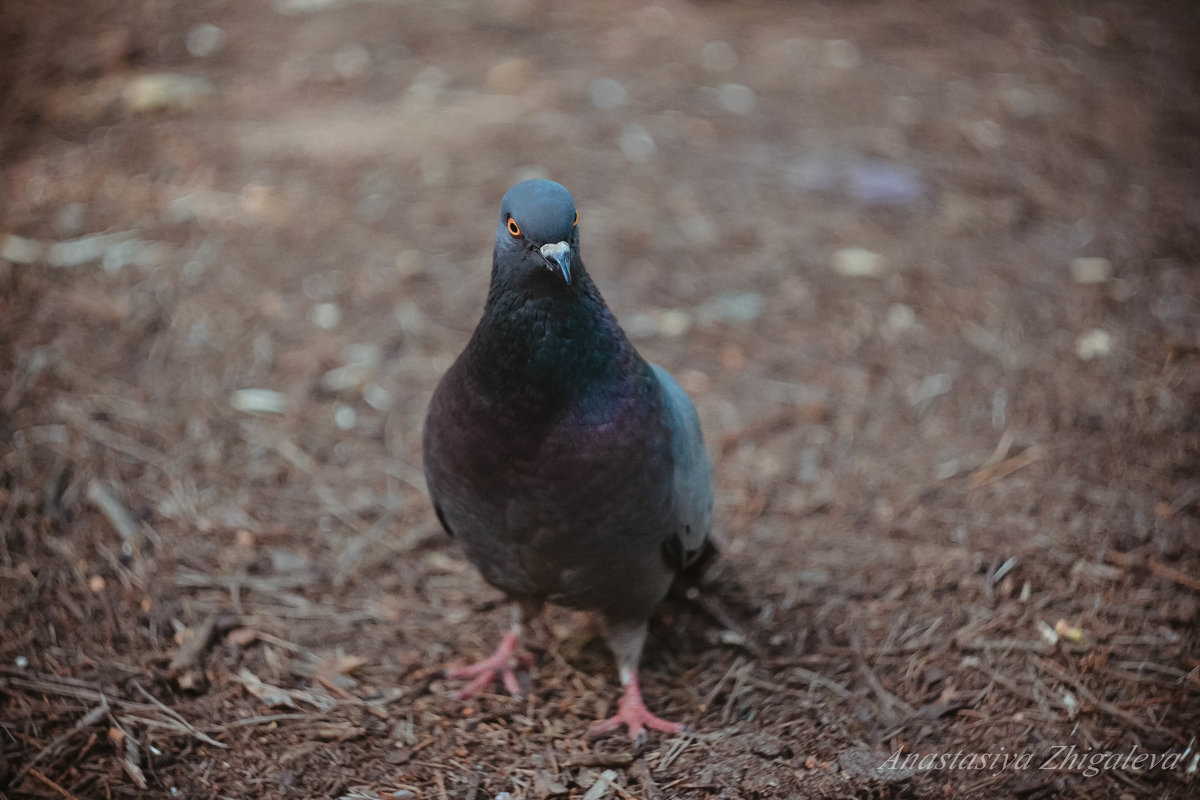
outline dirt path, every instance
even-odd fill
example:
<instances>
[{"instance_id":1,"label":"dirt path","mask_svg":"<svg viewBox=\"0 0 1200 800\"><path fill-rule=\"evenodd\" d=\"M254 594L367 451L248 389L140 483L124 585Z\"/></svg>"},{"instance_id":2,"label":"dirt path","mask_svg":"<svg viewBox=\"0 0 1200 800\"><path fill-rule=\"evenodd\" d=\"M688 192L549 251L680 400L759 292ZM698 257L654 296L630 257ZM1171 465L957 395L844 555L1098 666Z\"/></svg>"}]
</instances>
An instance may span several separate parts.
<instances>
[{"instance_id":1,"label":"dirt path","mask_svg":"<svg viewBox=\"0 0 1200 800\"><path fill-rule=\"evenodd\" d=\"M1185 797L1196 795L1200 721L1200 168L1200 19L1189 3L664 3L433 2L116 3L3 4L0 34L0 644L0 797L360 798ZM646 356L670 368L696 400L718 468L717 533L725 555L704 602L669 602L653 627L642 685L654 707L694 728L632 754L619 738L589 745L581 732L616 702L612 660L584 617L555 610L533 636L537 661L529 699L454 703L438 668L481 656L501 633L507 613L435 525L423 488L419 443L424 404L482 307L496 202L517 178L553 176L576 195L588 268Z\"/></svg>"}]
</instances>

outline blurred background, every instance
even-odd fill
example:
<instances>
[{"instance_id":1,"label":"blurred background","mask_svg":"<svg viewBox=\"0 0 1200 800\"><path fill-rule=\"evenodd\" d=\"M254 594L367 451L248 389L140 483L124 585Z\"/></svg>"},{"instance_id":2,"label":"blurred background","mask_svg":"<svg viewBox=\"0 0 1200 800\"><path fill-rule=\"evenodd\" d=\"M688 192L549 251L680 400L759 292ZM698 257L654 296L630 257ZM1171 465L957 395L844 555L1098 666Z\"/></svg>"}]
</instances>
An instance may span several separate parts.
<instances>
[{"instance_id":1,"label":"blurred background","mask_svg":"<svg viewBox=\"0 0 1200 800\"><path fill-rule=\"evenodd\" d=\"M872 796L1183 797L1195 792L1200 578L1200 180L1200 17L1193 2L663 2L206 1L5 2L0 21L0 777L9 796L350 797L700 797ZM508 616L436 525L423 488L419 434L429 393L468 337L484 303L498 200L511 183L535 175L563 182L577 199L585 264L641 352L677 375L696 402L717 467L717 537L724 553L712 604L667 606L653 633L642 683L653 708L696 729L632 755L620 740L588 748L580 734L617 696L609 655L580 615L555 610L533 643L539 664L530 701L487 698L465 709L450 699L437 669L481 656ZM1070 744L1102 751L1176 754L1177 770L879 770L891 752L1034 752Z\"/></svg>"}]
</instances>

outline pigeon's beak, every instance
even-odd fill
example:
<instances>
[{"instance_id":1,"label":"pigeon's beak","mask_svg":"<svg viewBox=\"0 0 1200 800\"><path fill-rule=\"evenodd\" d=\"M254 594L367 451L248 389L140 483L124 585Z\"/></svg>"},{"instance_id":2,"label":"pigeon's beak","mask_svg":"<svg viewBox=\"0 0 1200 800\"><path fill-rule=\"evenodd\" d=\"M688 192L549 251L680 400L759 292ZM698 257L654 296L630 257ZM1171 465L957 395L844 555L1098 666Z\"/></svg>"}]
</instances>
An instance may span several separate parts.
<instances>
[{"instance_id":1,"label":"pigeon's beak","mask_svg":"<svg viewBox=\"0 0 1200 800\"><path fill-rule=\"evenodd\" d=\"M571 245L564 241L555 243L549 243L542 246L540 252L547 262L547 268L561 274L566 284L571 285Z\"/></svg>"}]
</instances>

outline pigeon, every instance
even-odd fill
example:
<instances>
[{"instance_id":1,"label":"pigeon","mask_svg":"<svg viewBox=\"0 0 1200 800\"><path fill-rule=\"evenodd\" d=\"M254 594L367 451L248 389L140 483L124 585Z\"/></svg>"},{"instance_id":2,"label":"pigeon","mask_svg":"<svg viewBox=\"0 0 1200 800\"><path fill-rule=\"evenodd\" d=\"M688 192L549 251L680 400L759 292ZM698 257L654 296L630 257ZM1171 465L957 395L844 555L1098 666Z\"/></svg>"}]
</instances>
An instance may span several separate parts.
<instances>
[{"instance_id":1,"label":"pigeon","mask_svg":"<svg viewBox=\"0 0 1200 800\"><path fill-rule=\"evenodd\" d=\"M638 669L650 615L681 571L692 571L716 552L710 541L714 475L696 411L688 396L666 370L645 361L628 339L586 271L580 256L579 217L570 192L558 183L539 179L518 183L503 196L496 231L490 285L482 316L466 347L444 375L431 398L423 435L424 472L437 518L487 582L515 600L512 625L492 655L475 664L446 671L450 678L471 679L458 697L465 700L498 680L514 697L521 694L516 668L533 660L520 649L520 636L546 603L594 612L602 618L623 689L616 714L590 727L591 738L625 728L640 745L648 728L670 733L684 727L656 716L645 707L638 682Z\"/></svg>"}]
</instances>

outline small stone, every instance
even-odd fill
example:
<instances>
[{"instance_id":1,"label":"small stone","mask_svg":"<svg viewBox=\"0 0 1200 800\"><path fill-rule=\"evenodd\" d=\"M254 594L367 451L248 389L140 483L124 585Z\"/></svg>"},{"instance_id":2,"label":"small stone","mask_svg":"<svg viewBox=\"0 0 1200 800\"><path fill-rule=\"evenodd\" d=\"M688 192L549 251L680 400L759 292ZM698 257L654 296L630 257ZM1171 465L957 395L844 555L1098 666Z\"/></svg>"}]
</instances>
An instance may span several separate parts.
<instances>
[{"instance_id":1,"label":"small stone","mask_svg":"<svg viewBox=\"0 0 1200 800\"><path fill-rule=\"evenodd\" d=\"M0 245L0 258L15 264L29 264L37 262L41 259L44 246L41 242L33 239L22 237L12 234L8 234Z\"/></svg>"},{"instance_id":2,"label":"small stone","mask_svg":"<svg viewBox=\"0 0 1200 800\"><path fill-rule=\"evenodd\" d=\"M865 205L907 205L917 202L925 196L926 190L919 171L915 168L878 159L856 158L845 165L846 193L856 201Z\"/></svg>"},{"instance_id":3,"label":"small stone","mask_svg":"<svg viewBox=\"0 0 1200 800\"><path fill-rule=\"evenodd\" d=\"M588 790L583 796L583 800L600 800L610 796L618 778L618 773L614 770L604 770L596 781L592 784Z\"/></svg>"},{"instance_id":4,"label":"small stone","mask_svg":"<svg viewBox=\"0 0 1200 800\"><path fill-rule=\"evenodd\" d=\"M390 392L374 382L365 384L362 393L364 401L370 406L378 411L385 412L391 408L393 400Z\"/></svg>"},{"instance_id":5,"label":"small stone","mask_svg":"<svg viewBox=\"0 0 1200 800\"><path fill-rule=\"evenodd\" d=\"M393 318L399 325L404 334L408 336L418 337L422 335L426 328L426 316L419 305L415 301L407 300L398 304L393 311Z\"/></svg>"},{"instance_id":6,"label":"small stone","mask_svg":"<svg viewBox=\"0 0 1200 800\"><path fill-rule=\"evenodd\" d=\"M693 396L700 395L707 393L711 386L711 382L707 374L699 370L691 369L683 370L678 373L678 381L680 385L688 394Z\"/></svg>"},{"instance_id":7,"label":"small stone","mask_svg":"<svg viewBox=\"0 0 1200 800\"><path fill-rule=\"evenodd\" d=\"M352 390L364 385L367 380L373 376L374 371L371 367L361 364L349 364L329 369L321 378L321 386L331 392L338 393Z\"/></svg>"},{"instance_id":8,"label":"small stone","mask_svg":"<svg viewBox=\"0 0 1200 800\"><path fill-rule=\"evenodd\" d=\"M1040 636L1049 646L1053 647L1057 645L1060 635L1055 629L1042 619L1036 620L1036 627Z\"/></svg>"},{"instance_id":9,"label":"small stone","mask_svg":"<svg viewBox=\"0 0 1200 800\"><path fill-rule=\"evenodd\" d=\"M315 301L322 300L337 294L343 285L342 276L340 271L320 270L304 276L301 282L301 287L306 297Z\"/></svg>"},{"instance_id":10,"label":"small stone","mask_svg":"<svg viewBox=\"0 0 1200 800\"><path fill-rule=\"evenodd\" d=\"M350 430L355 427L357 420L357 414L352 406L342 405L337 408L334 414L334 421L336 426L342 430Z\"/></svg>"},{"instance_id":11,"label":"small stone","mask_svg":"<svg viewBox=\"0 0 1200 800\"><path fill-rule=\"evenodd\" d=\"M344 347L342 353L342 359L345 364L360 365L371 368L378 366L383 360L382 348L375 342L350 343Z\"/></svg>"},{"instance_id":12,"label":"small stone","mask_svg":"<svg viewBox=\"0 0 1200 800\"><path fill-rule=\"evenodd\" d=\"M281 224L287 221L289 217L289 211L287 203L281 192L272 186L258 183L253 183L245 185L239 195L239 203L242 210L260 220L274 224Z\"/></svg>"},{"instance_id":13,"label":"small stone","mask_svg":"<svg viewBox=\"0 0 1200 800\"><path fill-rule=\"evenodd\" d=\"M909 398L911 405L916 407L921 414L934 399L950 392L953 386L953 376L948 373L940 373L927 376L915 387L909 390Z\"/></svg>"},{"instance_id":14,"label":"small stone","mask_svg":"<svg viewBox=\"0 0 1200 800\"><path fill-rule=\"evenodd\" d=\"M1100 257L1080 257L1073 260L1071 264L1071 273L1075 282L1081 284L1099 284L1108 282L1112 276L1112 265L1108 259Z\"/></svg>"},{"instance_id":15,"label":"small stone","mask_svg":"<svg viewBox=\"0 0 1200 800\"><path fill-rule=\"evenodd\" d=\"M622 131L619 138L619 147L625 157L631 162L637 164L647 163L655 157L656 147L653 137L643 126L630 122Z\"/></svg>"},{"instance_id":16,"label":"small stone","mask_svg":"<svg viewBox=\"0 0 1200 800\"><path fill-rule=\"evenodd\" d=\"M658 331L663 337L673 338L683 336L691 328L691 317L686 311L678 310L665 310L658 317Z\"/></svg>"},{"instance_id":17,"label":"small stone","mask_svg":"<svg viewBox=\"0 0 1200 800\"><path fill-rule=\"evenodd\" d=\"M343 80L349 81L364 76L370 67L370 54L364 46L356 42L345 45L334 54L332 61L333 71Z\"/></svg>"},{"instance_id":18,"label":"small stone","mask_svg":"<svg viewBox=\"0 0 1200 800\"><path fill-rule=\"evenodd\" d=\"M306 572L313 566L313 558L303 550L285 546L268 546L267 551L272 571L279 574L292 574Z\"/></svg>"},{"instance_id":19,"label":"small stone","mask_svg":"<svg viewBox=\"0 0 1200 800\"><path fill-rule=\"evenodd\" d=\"M833 255L833 267L838 274L847 277L879 277L884 272L886 265L886 260L883 255L860 247L852 247L837 250Z\"/></svg>"},{"instance_id":20,"label":"small stone","mask_svg":"<svg viewBox=\"0 0 1200 800\"><path fill-rule=\"evenodd\" d=\"M496 93L513 95L521 93L527 89L533 80L534 72L531 63L526 59L518 57L501 60L490 68L486 80L486 85L489 90Z\"/></svg>"},{"instance_id":21,"label":"small stone","mask_svg":"<svg viewBox=\"0 0 1200 800\"><path fill-rule=\"evenodd\" d=\"M674 337L682 336L691 328L692 322L691 316L688 312L680 310L667 310L657 309L630 315L623 326L627 335L633 339L647 339L655 336Z\"/></svg>"},{"instance_id":22,"label":"small stone","mask_svg":"<svg viewBox=\"0 0 1200 800\"><path fill-rule=\"evenodd\" d=\"M723 110L739 115L744 115L752 112L756 104L756 94L750 87L737 83L725 83L717 89L717 101Z\"/></svg>"},{"instance_id":23,"label":"small stone","mask_svg":"<svg viewBox=\"0 0 1200 800\"><path fill-rule=\"evenodd\" d=\"M749 322L760 318L765 308L766 300L760 292L725 292L715 296L705 303L697 312L697 317L703 322Z\"/></svg>"},{"instance_id":24,"label":"small stone","mask_svg":"<svg viewBox=\"0 0 1200 800\"><path fill-rule=\"evenodd\" d=\"M749 741L749 748L751 753L761 758L769 760L782 759L790 759L795 756L791 746L785 739L768 733L763 732L750 736Z\"/></svg>"},{"instance_id":25,"label":"small stone","mask_svg":"<svg viewBox=\"0 0 1200 800\"><path fill-rule=\"evenodd\" d=\"M934 479L938 481L948 480L958 474L960 469L960 463L958 459L950 459L936 465L934 469Z\"/></svg>"},{"instance_id":26,"label":"small stone","mask_svg":"<svg viewBox=\"0 0 1200 800\"><path fill-rule=\"evenodd\" d=\"M107 248L101 258L101 265L105 271L114 274L130 264L145 268L151 268L162 262L166 258L167 252L165 246L158 243L148 242L138 239L131 239L118 242Z\"/></svg>"},{"instance_id":27,"label":"small stone","mask_svg":"<svg viewBox=\"0 0 1200 800\"><path fill-rule=\"evenodd\" d=\"M745 365L746 358L743 350L735 344L727 344L718 352L718 361L722 368L727 370L734 371L742 369Z\"/></svg>"},{"instance_id":28,"label":"small stone","mask_svg":"<svg viewBox=\"0 0 1200 800\"><path fill-rule=\"evenodd\" d=\"M371 194L364 197L358 202L356 210L358 219L368 225L375 224L383 221L392 208L392 199L382 194Z\"/></svg>"},{"instance_id":29,"label":"small stone","mask_svg":"<svg viewBox=\"0 0 1200 800\"><path fill-rule=\"evenodd\" d=\"M113 232L115 233L96 234L54 243L46 251L46 263L50 266L62 268L75 267L102 260L109 251L127 241L134 241L132 232Z\"/></svg>"},{"instance_id":30,"label":"small stone","mask_svg":"<svg viewBox=\"0 0 1200 800\"><path fill-rule=\"evenodd\" d=\"M214 91L212 85L205 78L168 73L153 73L135 77L123 88L122 98L127 108L134 113L149 113L163 111L189 111L200 107Z\"/></svg>"},{"instance_id":31,"label":"small stone","mask_svg":"<svg viewBox=\"0 0 1200 800\"><path fill-rule=\"evenodd\" d=\"M382 359L382 349L372 341L347 345L343 350L342 355L343 365L326 371L321 380L322 386L329 391L337 393L355 389L364 386L373 376Z\"/></svg>"},{"instance_id":32,"label":"small stone","mask_svg":"<svg viewBox=\"0 0 1200 800\"><path fill-rule=\"evenodd\" d=\"M694 214L683 219L679 222L681 233L689 245L697 248L706 249L716 244L719 240L719 229L709 218L701 214Z\"/></svg>"},{"instance_id":33,"label":"small stone","mask_svg":"<svg viewBox=\"0 0 1200 800\"><path fill-rule=\"evenodd\" d=\"M336 303L318 303L312 307L311 317L312 321L316 326L325 330L330 330L335 328L340 324L342 316L340 308Z\"/></svg>"},{"instance_id":34,"label":"small stone","mask_svg":"<svg viewBox=\"0 0 1200 800\"><path fill-rule=\"evenodd\" d=\"M207 58L217 53L223 47L225 35L222 29L212 24L205 23L192 27L185 36L185 44L189 54L199 58Z\"/></svg>"},{"instance_id":35,"label":"small stone","mask_svg":"<svg viewBox=\"0 0 1200 800\"><path fill-rule=\"evenodd\" d=\"M980 150L988 150L995 149L1003 145L1005 141L1005 131L996 121L984 119L961 124L960 128L969 141Z\"/></svg>"},{"instance_id":36,"label":"small stone","mask_svg":"<svg viewBox=\"0 0 1200 800\"><path fill-rule=\"evenodd\" d=\"M82 203L76 202L66 204L61 208L56 216L55 225L56 229L61 235L69 237L78 235L83 228L86 206Z\"/></svg>"},{"instance_id":37,"label":"small stone","mask_svg":"<svg viewBox=\"0 0 1200 800\"><path fill-rule=\"evenodd\" d=\"M69 441L69 432L65 425L40 425L24 429L28 432L30 441L40 444L67 444Z\"/></svg>"},{"instance_id":38,"label":"small stone","mask_svg":"<svg viewBox=\"0 0 1200 800\"><path fill-rule=\"evenodd\" d=\"M311 13L328 9L341 5L344 0L276 0L273 7L277 13L288 15L307 13Z\"/></svg>"},{"instance_id":39,"label":"small stone","mask_svg":"<svg viewBox=\"0 0 1200 800\"><path fill-rule=\"evenodd\" d=\"M826 41L826 56L828 63L836 69L845 70L853 69L861 64L861 54L859 48L853 41L842 39Z\"/></svg>"},{"instance_id":40,"label":"small stone","mask_svg":"<svg viewBox=\"0 0 1200 800\"><path fill-rule=\"evenodd\" d=\"M656 315L652 312L639 312L630 315L624 319L622 326L628 337L634 340L646 339L657 335L658 331Z\"/></svg>"},{"instance_id":41,"label":"small stone","mask_svg":"<svg viewBox=\"0 0 1200 800\"><path fill-rule=\"evenodd\" d=\"M706 43L703 47L701 53L702 62L705 68L712 72L721 73L730 72L738 66L738 58L732 46L724 41L717 40Z\"/></svg>"},{"instance_id":42,"label":"small stone","mask_svg":"<svg viewBox=\"0 0 1200 800\"><path fill-rule=\"evenodd\" d=\"M800 467L798 477L799 482L806 484L813 484L817 483L820 477L820 450L815 447L808 447L801 450L800 455Z\"/></svg>"},{"instance_id":43,"label":"small stone","mask_svg":"<svg viewBox=\"0 0 1200 800\"><path fill-rule=\"evenodd\" d=\"M628 95L626 90L620 82L611 78L597 78L590 83L588 89L589 99L595 108L607 110L623 106L628 102Z\"/></svg>"},{"instance_id":44,"label":"small stone","mask_svg":"<svg viewBox=\"0 0 1200 800\"><path fill-rule=\"evenodd\" d=\"M230 405L237 410L248 413L281 414L285 412L287 404L287 396L280 392L261 388L249 388L234 391L230 398Z\"/></svg>"},{"instance_id":45,"label":"small stone","mask_svg":"<svg viewBox=\"0 0 1200 800\"><path fill-rule=\"evenodd\" d=\"M1021 118L1029 118L1038 112L1038 100L1035 93L1023 87L1014 87L1004 91L1001 97L1003 103L1014 116Z\"/></svg>"},{"instance_id":46,"label":"small stone","mask_svg":"<svg viewBox=\"0 0 1200 800\"><path fill-rule=\"evenodd\" d=\"M1112 353L1113 341L1111 334L1101 329L1093 329L1079 336L1076 342L1075 351L1078 358L1085 361L1106 357Z\"/></svg>"},{"instance_id":47,"label":"small stone","mask_svg":"<svg viewBox=\"0 0 1200 800\"><path fill-rule=\"evenodd\" d=\"M912 308L904 304L894 303L887 310L881 330L886 338L892 339L914 327L916 323L916 314Z\"/></svg>"},{"instance_id":48,"label":"small stone","mask_svg":"<svg viewBox=\"0 0 1200 800\"><path fill-rule=\"evenodd\" d=\"M431 65L421 70L415 77L409 87L409 93L429 99L434 99L444 91L451 83L451 77L449 73L440 67Z\"/></svg>"}]
</instances>

